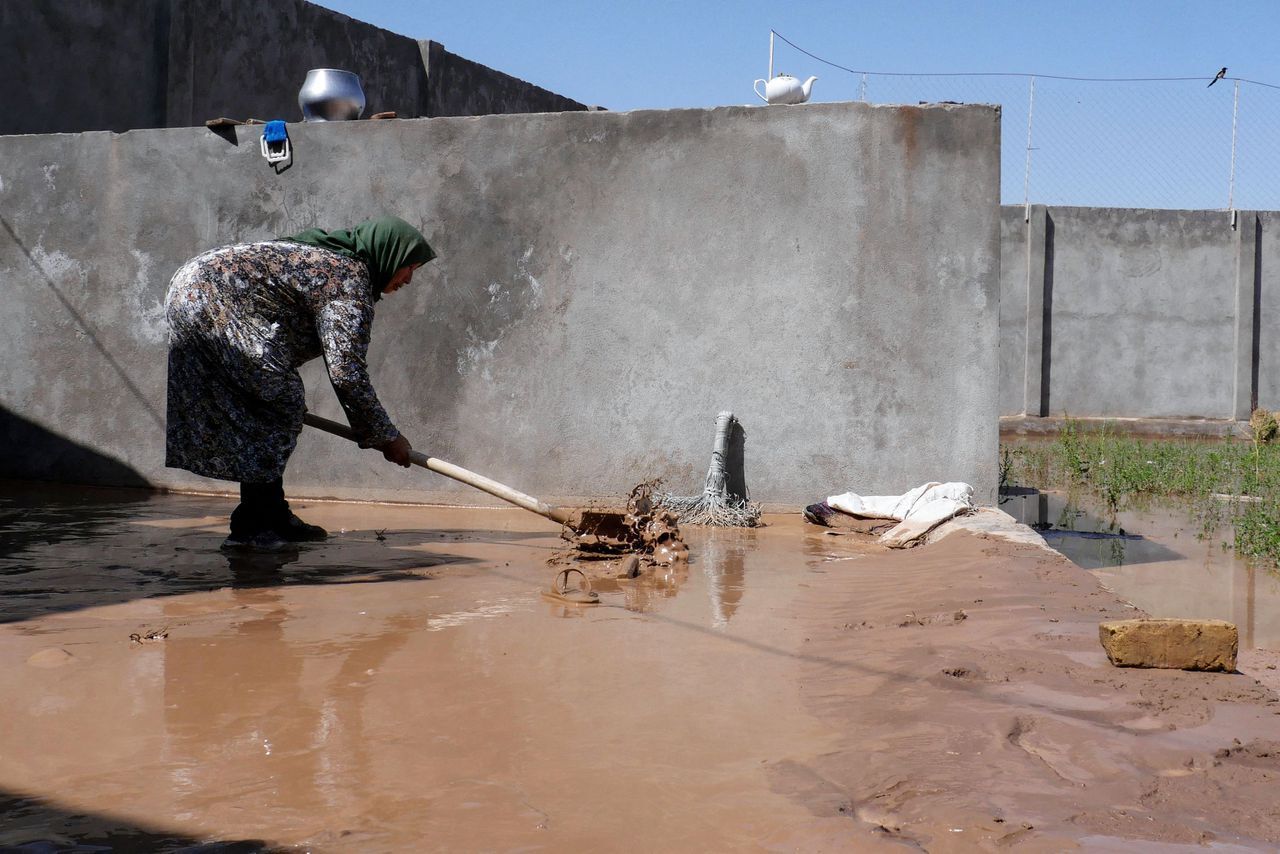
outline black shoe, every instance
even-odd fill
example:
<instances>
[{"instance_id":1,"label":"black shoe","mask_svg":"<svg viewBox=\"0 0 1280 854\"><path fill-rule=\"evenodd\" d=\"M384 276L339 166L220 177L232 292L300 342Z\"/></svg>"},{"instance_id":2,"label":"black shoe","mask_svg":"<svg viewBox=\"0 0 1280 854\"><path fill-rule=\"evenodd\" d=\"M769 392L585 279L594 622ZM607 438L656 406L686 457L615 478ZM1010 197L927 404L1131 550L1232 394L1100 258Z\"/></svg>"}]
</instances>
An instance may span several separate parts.
<instances>
[{"instance_id":1,"label":"black shoe","mask_svg":"<svg viewBox=\"0 0 1280 854\"><path fill-rule=\"evenodd\" d=\"M276 525L273 532L286 541L291 542L300 542L321 541L327 539L327 531L321 527L303 522L297 515L290 512L284 522Z\"/></svg>"}]
</instances>

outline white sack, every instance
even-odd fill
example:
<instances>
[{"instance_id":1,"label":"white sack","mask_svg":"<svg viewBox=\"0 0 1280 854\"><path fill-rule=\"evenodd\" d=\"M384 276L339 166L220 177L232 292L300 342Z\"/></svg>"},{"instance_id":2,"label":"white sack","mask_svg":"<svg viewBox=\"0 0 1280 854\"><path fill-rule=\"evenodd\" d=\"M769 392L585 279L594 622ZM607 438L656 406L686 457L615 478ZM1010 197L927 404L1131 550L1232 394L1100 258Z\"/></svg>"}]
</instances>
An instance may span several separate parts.
<instances>
[{"instance_id":1,"label":"white sack","mask_svg":"<svg viewBox=\"0 0 1280 854\"><path fill-rule=\"evenodd\" d=\"M826 502L833 508L856 517L892 519L901 523L880 536L880 543L897 549L913 544L940 523L973 510L973 487L963 482L940 483L931 481L900 496L861 496L852 492L829 497Z\"/></svg>"}]
</instances>

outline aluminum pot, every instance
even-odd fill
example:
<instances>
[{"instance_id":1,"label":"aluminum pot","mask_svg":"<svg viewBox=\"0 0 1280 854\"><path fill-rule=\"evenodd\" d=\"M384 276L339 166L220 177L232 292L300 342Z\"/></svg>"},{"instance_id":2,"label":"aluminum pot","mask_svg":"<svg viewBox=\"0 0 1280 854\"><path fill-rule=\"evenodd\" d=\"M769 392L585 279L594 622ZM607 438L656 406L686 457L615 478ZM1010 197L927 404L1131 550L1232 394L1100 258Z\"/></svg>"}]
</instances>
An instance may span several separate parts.
<instances>
[{"instance_id":1,"label":"aluminum pot","mask_svg":"<svg viewBox=\"0 0 1280 854\"><path fill-rule=\"evenodd\" d=\"M298 95L298 101L305 121L312 122L353 120L359 118L365 108L366 102L359 78L355 73L336 69L312 69L308 73Z\"/></svg>"}]
</instances>

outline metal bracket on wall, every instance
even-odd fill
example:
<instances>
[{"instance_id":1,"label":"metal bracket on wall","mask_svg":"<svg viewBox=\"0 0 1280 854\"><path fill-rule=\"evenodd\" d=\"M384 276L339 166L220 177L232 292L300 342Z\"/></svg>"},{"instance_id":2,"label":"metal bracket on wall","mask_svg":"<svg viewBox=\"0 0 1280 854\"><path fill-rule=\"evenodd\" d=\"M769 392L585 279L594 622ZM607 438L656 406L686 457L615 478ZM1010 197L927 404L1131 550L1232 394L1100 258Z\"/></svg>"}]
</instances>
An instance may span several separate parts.
<instances>
[{"instance_id":1,"label":"metal bracket on wall","mask_svg":"<svg viewBox=\"0 0 1280 854\"><path fill-rule=\"evenodd\" d=\"M1230 226L1232 230L1237 230L1238 224L1238 210L1234 208L1230 210Z\"/></svg>"},{"instance_id":2,"label":"metal bracket on wall","mask_svg":"<svg viewBox=\"0 0 1280 854\"><path fill-rule=\"evenodd\" d=\"M285 123L281 120L276 120L266 123L261 139L261 153L268 163L274 165L289 161L292 157L292 150Z\"/></svg>"}]
</instances>

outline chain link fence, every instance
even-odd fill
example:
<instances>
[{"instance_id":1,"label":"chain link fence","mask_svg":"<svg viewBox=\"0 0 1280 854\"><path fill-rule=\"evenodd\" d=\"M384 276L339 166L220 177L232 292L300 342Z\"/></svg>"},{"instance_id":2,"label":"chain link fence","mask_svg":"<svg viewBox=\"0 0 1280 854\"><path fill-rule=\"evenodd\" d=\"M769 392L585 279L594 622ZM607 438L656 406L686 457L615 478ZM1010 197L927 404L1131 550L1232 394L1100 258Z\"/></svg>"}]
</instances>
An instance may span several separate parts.
<instances>
[{"instance_id":1,"label":"chain link fence","mask_svg":"<svg viewBox=\"0 0 1280 854\"><path fill-rule=\"evenodd\" d=\"M1002 108L1001 203L1173 209L1280 209L1280 86L1228 77L1208 86L1212 73L1198 78L1104 80L1025 74L894 74L857 71L816 57L789 42L802 56L780 49L774 65L800 77L819 73L822 99L894 104L950 102L997 104Z\"/></svg>"}]
</instances>

